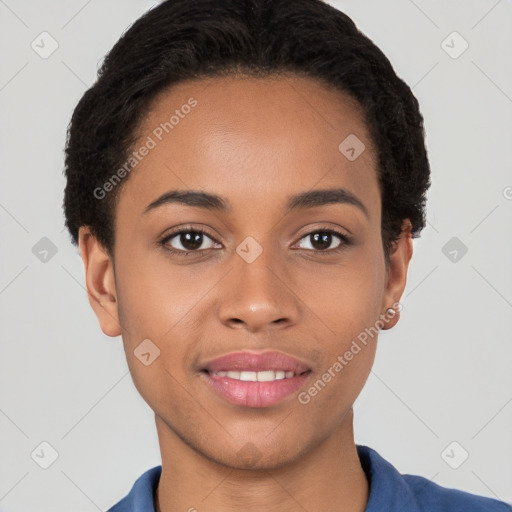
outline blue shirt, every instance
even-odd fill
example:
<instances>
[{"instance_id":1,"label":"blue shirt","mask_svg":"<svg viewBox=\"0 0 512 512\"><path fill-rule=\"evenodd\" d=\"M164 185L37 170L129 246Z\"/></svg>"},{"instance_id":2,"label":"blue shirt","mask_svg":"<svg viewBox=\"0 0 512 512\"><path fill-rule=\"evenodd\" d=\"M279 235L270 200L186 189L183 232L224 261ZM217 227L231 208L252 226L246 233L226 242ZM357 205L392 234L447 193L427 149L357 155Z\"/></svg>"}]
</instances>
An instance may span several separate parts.
<instances>
[{"instance_id":1,"label":"blue shirt","mask_svg":"<svg viewBox=\"0 0 512 512\"><path fill-rule=\"evenodd\" d=\"M497 500L479 496L458 490L446 488L432 482L424 477L411 475L402 475L388 462L379 455L375 450L363 445L356 445L358 454L369 483L369 498L365 512L512 512L512 506ZM156 466L142 474L136 481L128 495L106 512L155 512L154 496L159 480L161 472L161 466Z\"/></svg>"}]
</instances>

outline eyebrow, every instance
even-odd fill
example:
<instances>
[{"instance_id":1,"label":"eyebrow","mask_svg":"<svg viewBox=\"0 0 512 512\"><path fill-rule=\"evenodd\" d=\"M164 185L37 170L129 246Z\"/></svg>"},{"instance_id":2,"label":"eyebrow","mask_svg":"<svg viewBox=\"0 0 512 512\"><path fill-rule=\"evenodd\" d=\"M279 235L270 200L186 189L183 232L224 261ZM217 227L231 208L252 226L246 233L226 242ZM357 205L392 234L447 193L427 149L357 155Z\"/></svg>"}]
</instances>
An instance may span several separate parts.
<instances>
[{"instance_id":1,"label":"eyebrow","mask_svg":"<svg viewBox=\"0 0 512 512\"><path fill-rule=\"evenodd\" d=\"M360 209L369 220L369 214L368 210L361 200L352 193L345 189L341 188L332 189L312 190L289 197L287 203L286 208L288 212L293 210L318 207L330 204L350 204ZM232 210L229 201L218 195L191 190L172 190L165 193L146 206L142 214L144 214L161 206L167 204L178 203L194 207L198 207L213 211L228 212Z\"/></svg>"}]
</instances>

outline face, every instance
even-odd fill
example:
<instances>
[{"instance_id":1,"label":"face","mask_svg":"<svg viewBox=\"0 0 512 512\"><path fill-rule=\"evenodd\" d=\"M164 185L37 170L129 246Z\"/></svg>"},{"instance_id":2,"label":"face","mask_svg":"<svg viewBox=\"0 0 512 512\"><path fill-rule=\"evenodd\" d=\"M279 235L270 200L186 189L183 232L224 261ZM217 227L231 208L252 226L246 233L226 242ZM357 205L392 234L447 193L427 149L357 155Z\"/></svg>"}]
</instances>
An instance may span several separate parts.
<instances>
[{"instance_id":1,"label":"face","mask_svg":"<svg viewBox=\"0 0 512 512\"><path fill-rule=\"evenodd\" d=\"M411 254L410 237L398 242L386 268L381 237L381 207L375 150L357 104L351 98L309 79L290 76L286 78L218 78L185 82L161 94L139 126L137 149L140 158L124 182L116 209L114 262L110 260L83 227L80 238L90 293L99 300L91 301L105 334L122 336L129 367L138 391L155 412L160 436L180 440L208 459L236 467L275 467L296 460L348 425L351 409L371 370L377 341L374 328L385 311L400 299ZM211 365L213 359L247 350L245 362L251 365L262 353L279 352L278 363L272 358L261 364L296 365L293 375L270 382L244 382L213 371L233 370L226 361ZM259 367L264 379L279 377ZM178 197L177 192L198 194Z\"/></svg>"}]
</instances>

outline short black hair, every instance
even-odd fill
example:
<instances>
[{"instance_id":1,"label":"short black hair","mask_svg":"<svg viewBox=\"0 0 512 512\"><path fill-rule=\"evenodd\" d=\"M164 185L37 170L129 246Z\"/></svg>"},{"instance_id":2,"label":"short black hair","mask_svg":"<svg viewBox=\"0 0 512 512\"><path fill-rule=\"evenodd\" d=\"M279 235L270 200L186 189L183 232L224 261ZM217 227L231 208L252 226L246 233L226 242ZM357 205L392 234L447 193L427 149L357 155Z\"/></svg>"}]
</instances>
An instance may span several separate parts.
<instances>
[{"instance_id":1,"label":"short black hair","mask_svg":"<svg viewBox=\"0 0 512 512\"><path fill-rule=\"evenodd\" d=\"M104 59L99 69L97 80L85 93L74 110L67 132L64 172L67 180L63 204L67 226L74 244L78 244L78 229L86 224L104 248L113 256L115 209L122 182L101 199L93 192L103 186L118 168L124 165L136 139L138 126L155 98L167 88L185 80L229 75L270 76L290 73L312 78L349 95L359 103L378 155L378 175L382 204L382 238L386 263L392 243L400 237L403 219L410 219L412 226L412 237L418 237L425 224L426 192L430 186L430 168L426 152L424 125L418 102L411 90L396 74L389 60L375 44L361 32L347 15L321 0L166 0L149 10L126 30Z\"/></svg>"}]
</instances>

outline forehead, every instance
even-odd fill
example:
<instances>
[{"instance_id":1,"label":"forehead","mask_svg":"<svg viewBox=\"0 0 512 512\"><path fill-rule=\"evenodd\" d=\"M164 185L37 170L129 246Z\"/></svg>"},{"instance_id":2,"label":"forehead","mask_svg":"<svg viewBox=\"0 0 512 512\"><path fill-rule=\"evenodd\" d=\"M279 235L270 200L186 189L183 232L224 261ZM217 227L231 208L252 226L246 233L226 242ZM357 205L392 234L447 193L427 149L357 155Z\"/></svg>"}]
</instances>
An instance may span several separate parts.
<instances>
[{"instance_id":1,"label":"forehead","mask_svg":"<svg viewBox=\"0 0 512 512\"><path fill-rule=\"evenodd\" d=\"M118 206L129 202L131 210L141 210L159 195L171 189L203 190L223 196L230 196L230 204L262 210L283 201L283 196L316 188L345 187L357 196L366 196L371 202L378 199L375 151L360 106L350 96L311 79L293 76L254 78L245 76L208 78L183 82L168 89L158 95L142 118L137 131L138 139L133 150L147 148L132 170ZM346 154L355 147L357 159L353 159L353 152Z\"/></svg>"}]
</instances>

